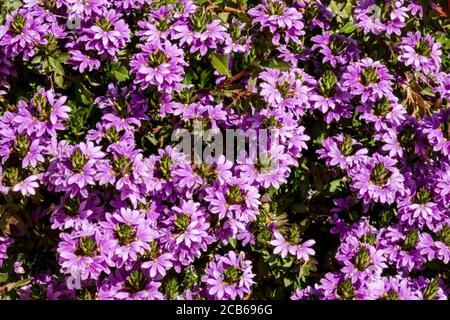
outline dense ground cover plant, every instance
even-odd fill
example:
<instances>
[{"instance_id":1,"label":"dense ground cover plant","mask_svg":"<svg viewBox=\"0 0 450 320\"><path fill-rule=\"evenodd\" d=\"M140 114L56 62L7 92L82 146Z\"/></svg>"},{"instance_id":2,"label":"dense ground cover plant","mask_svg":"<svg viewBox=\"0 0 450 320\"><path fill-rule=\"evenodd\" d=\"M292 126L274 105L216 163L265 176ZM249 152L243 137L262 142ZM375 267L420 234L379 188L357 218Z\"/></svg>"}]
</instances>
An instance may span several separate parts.
<instances>
[{"instance_id":1,"label":"dense ground cover plant","mask_svg":"<svg viewBox=\"0 0 450 320\"><path fill-rule=\"evenodd\" d=\"M411 0L287 0L46 0L0 1L0 298L12 299L447 299L449 291L450 231L450 14L445 1ZM172 134L183 128L196 138L233 129L277 131L279 142L256 157L249 149L234 156L216 154L196 162L176 147ZM212 145L208 138L199 141L202 149Z\"/></svg>"}]
</instances>

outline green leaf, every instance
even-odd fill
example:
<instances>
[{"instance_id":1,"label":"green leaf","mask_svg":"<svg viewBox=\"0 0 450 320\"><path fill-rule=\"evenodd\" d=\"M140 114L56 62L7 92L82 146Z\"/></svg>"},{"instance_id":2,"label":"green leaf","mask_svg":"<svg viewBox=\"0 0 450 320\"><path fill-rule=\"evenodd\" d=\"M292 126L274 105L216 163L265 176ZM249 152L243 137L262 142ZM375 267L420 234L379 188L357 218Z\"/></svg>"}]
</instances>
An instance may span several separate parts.
<instances>
[{"instance_id":1,"label":"green leaf","mask_svg":"<svg viewBox=\"0 0 450 320\"><path fill-rule=\"evenodd\" d=\"M0 273L0 283L5 283L8 279L8 273Z\"/></svg>"},{"instance_id":2,"label":"green leaf","mask_svg":"<svg viewBox=\"0 0 450 320\"><path fill-rule=\"evenodd\" d=\"M124 81L128 80L129 76L128 70L125 67L121 65L119 65L111 70L112 75L119 81Z\"/></svg>"},{"instance_id":3,"label":"green leaf","mask_svg":"<svg viewBox=\"0 0 450 320\"><path fill-rule=\"evenodd\" d=\"M284 284L285 287L289 287L293 282L292 280L288 278L284 278L283 280Z\"/></svg>"},{"instance_id":4,"label":"green leaf","mask_svg":"<svg viewBox=\"0 0 450 320\"><path fill-rule=\"evenodd\" d=\"M264 67L272 68L276 69L285 70L292 68L292 66L287 62L278 58L275 58L275 57L270 60L261 62L261 65Z\"/></svg>"},{"instance_id":5,"label":"green leaf","mask_svg":"<svg viewBox=\"0 0 450 320\"><path fill-rule=\"evenodd\" d=\"M356 26L352 21L350 21L344 25L339 31L341 33L346 34L350 34L354 31L355 31L357 27Z\"/></svg>"},{"instance_id":6,"label":"green leaf","mask_svg":"<svg viewBox=\"0 0 450 320\"><path fill-rule=\"evenodd\" d=\"M228 240L233 249L235 249L237 245L237 241L236 238L232 237L231 238L230 236Z\"/></svg>"},{"instance_id":7,"label":"green leaf","mask_svg":"<svg viewBox=\"0 0 450 320\"><path fill-rule=\"evenodd\" d=\"M211 56L211 63L214 69L218 71L220 74L225 75L229 77L231 76L231 73L229 69L229 64L228 59L229 61L229 55L213 54Z\"/></svg>"},{"instance_id":8,"label":"green leaf","mask_svg":"<svg viewBox=\"0 0 450 320\"><path fill-rule=\"evenodd\" d=\"M435 94L432 89L433 88L427 87L421 90L421 94L427 96L431 97L435 97Z\"/></svg>"},{"instance_id":9,"label":"green leaf","mask_svg":"<svg viewBox=\"0 0 450 320\"><path fill-rule=\"evenodd\" d=\"M48 57L48 62L50 66L55 73L55 74L64 76L65 74L64 69L61 63L54 58L52 57Z\"/></svg>"}]
</instances>

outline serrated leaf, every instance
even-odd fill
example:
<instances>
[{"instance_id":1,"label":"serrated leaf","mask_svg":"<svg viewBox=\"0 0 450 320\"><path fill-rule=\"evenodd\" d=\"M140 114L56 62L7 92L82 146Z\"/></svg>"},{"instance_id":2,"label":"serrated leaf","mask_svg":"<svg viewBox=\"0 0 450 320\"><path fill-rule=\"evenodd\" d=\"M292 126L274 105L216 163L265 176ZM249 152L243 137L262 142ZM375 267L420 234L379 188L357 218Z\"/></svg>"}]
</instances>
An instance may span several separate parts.
<instances>
[{"instance_id":1,"label":"serrated leaf","mask_svg":"<svg viewBox=\"0 0 450 320\"><path fill-rule=\"evenodd\" d=\"M213 54L211 56L211 63L214 69L218 71L220 74L225 75L229 77L231 76L231 73L229 69L229 55Z\"/></svg>"}]
</instances>

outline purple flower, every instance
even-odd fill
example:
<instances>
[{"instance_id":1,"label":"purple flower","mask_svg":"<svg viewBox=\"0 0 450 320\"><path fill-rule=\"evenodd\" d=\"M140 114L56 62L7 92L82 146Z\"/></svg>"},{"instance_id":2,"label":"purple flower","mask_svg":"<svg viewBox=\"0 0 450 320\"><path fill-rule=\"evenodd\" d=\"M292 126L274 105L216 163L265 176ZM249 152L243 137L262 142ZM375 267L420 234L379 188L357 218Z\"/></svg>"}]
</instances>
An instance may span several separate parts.
<instances>
[{"instance_id":1,"label":"purple flower","mask_svg":"<svg viewBox=\"0 0 450 320\"><path fill-rule=\"evenodd\" d=\"M395 202L398 196L401 196L404 192L404 178L397 168L395 167L396 161L390 158L382 156L378 154L374 154L372 157L368 157L349 171L349 175L352 180L351 187L357 194L359 199L363 199L364 203L368 205L371 201L391 204Z\"/></svg>"},{"instance_id":2,"label":"purple flower","mask_svg":"<svg viewBox=\"0 0 450 320\"><path fill-rule=\"evenodd\" d=\"M87 50L93 50L99 55L104 55L106 54L114 58L120 50L123 49L130 40L130 30L128 26L118 13L114 10L110 10L104 14L103 14L101 18L97 18L96 24L80 31L82 35L78 40L78 44L84 44L84 48Z\"/></svg>"},{"instance_id":3,"label":"purple flower","mask_svg":"<svg viewBox=\"0 0 450 320\"><path fill-rule=\"evenodd\" d=\"M134 270L129 272L119 269L110 278L106 278L101 284L98 291L98 297L103 300L163 300L164 296L158 290L162 283L150 281L140 270Z\"/></svg>"},{"instance_id":4,"label":"purple flower","mask_svg":"<svg viewBox=\"0 0 450 320\"><path fill-rule=\"evenodd\" d=\"M57 250L60 258L61 272L71 274L74 278L83 280L90 279L96 280L103 272L109 275L110 271L108 265L111 264L107 254L109 244L102 234L98 226L83 222L74 230L70 233L61 233L60 237L62 241L60 242Z\"/></svg>"},{"instance_id":5,"label":"purple flower","mask_svg":"<svg viewBox=\"0 0 450 320\"><path fill-rule=\"evenodd\" d=\"M255 276L252 272L252 265L251 261L245 259L245 255L242 251L238 254L233 251L229 251L225 256L216 255L214 261L210 262L205 270L205 274L201 279L206 285L206 289L208 296L214 299L233 300L237 298L243 299L246 294L250 293L251 286L254 284L253 277Z\"/></svg>"},{"instance_id":6,"label":"purple flower","mask_svg":"<svg viewBox=\"0 0 450 320\"><path fill-rule=\"evenodd\" d=\"M27 60L31 57L35 55L34 49L36 45L43 45L47 43L44 37L47 30L47 24L38 16L33 14L33 12L26 9L18 9L8 16L5 25L0 25L0 47L3 47L7 56L11 58L14 58L21 54L23 55L23 60Z\"/></svg>"},{"instance_id":7,"label":"purple flower","mask_svg":"<svg viewBox=\"0 0 450 320\"><path fill-rule=\"evenodd\" d=\"M2 267L4 261L8 258L7 251L9 247L14 241L13 239L6 237L0 235L0 267Z\"/></svg>"},{"instance_id":8,"label":"purple flower","mask_svg":"<svg viewBox=\"0 0 450 320\"><path fill-rule=\"evenodd\" d=\"M46 133L46 132L52 136L56 136L56 130L63 130L65 127L62 122L68 119L71 108L66 105L67 97L58 95L51 89L47 91L42 89L38 91L29 104L22 100L19 103L18 113L14 120L18 127L19 132L27 132L30 136L33 132L39 137Z\"/></svg>"},{"instance_id":9,"label":"purple flower","mask_svg":"<svg viewBox=\"0 0 450 320\"><path fill-rule=\"evenodd\" d=\"M154 85L160 90L171 90L180 88L180 84L183 79L184 72L184 68L187 64L184 60L184 55L182 50L168 42L162 43L147 43L140 46L141 52L135 55L130 63L131 71L136 75L135 83L145 90L150 85Z\"/></svg>"},{"instance_id":10,"label":"purple flower","mask_svg":"<svg viewBox=\"0 0 450 320\"><path fill-rule=\"evenodd\" d=\"M308 261L315 253L315 251L310 247L315 244L315 240L308 240L301 244L296 243L292 243L286 240L280 232L274 230L273 235L275 239L269 242L271 245L275 247L273 253L276 254L280 254L281 258L286 258L288 254L290 254L297 257L298 260Z\"/></svg>"},{"instance_id":11,"label":"purple flower","mask_svg":"<svg viewBox=\"0 0 450 320\"><path fill-rule=\"evenodd\" d=\"M113 264L120 268L124 265L129 266L145 253L145 250L150 249L148 243L152 241L155 236L155 231L149 227L150 221L146 220L145 216L142 212L126 208L122 208L115 213L105 213L105 221L99 223L105 232L105 240L109 249L107 254L111 257Z\"/></svg>"},{"instance_id":12,"label":"purple flower","mask_svg":"<svg viewBox=\"0 0 450 320\"><path fill-rule=\"evenodd\" d=\"M362 0L357 2L356 8L354 10L354 14L356 25L361 28L362 28L365 34L372 33L376 35L384 33L388 35L395 34L399 36L401 35L401 31L406 25L406 20L409 16L409 8L405 4L405 0L391 0L384 2L378 2L375 0Z\"/></svg>"},{"instance_id":13,"label":"purple flower","mask_svg":"<svg viewBox=\"0 0 450 320\"><path fill-rule=\"evenodd\" d=\"M356 164L361 157L362 156L367 154L368 150L362 146L359 142L349 136L345 136L341 134L335 137L330 137L325 139L322 143L323 149L318 150L319 159L326 159L327 166L334 166L338 165L341 169L345 170L352 167Z\"/></svg>"},{"instance_id":14,"label":"purple flower","mask_svg":"<svg viewBox=\"0 0 450 320\"><path fill-rule=\"evenodd\" d=\"M403 38L402 42L400 46L401 53L398 58L398 60L403 62L407 66L412 66L416 72L431 73L435 73L439 71L441 63L441 57L442 51L440 50L441 44L437 42L428 34L424 37L418 32L408 32L407 36Z\"/></svg>"},{"instance_id":15,"label":"purple flower","mask_svg":"<svg viewBox=\"0 0 450 320\"><path fill-rule=\"evenodd\" d=\"M375 103L377 98L380 99L386 96L390 97L392 94L392 82L393 78L386 67L382 65L379 61L374 61L370 58L366 58L350 64L342 76L343 81L342 86L343 90L348 90L352 94L360 97L362 102L371 101Z\"/></svg>"},{"instance_id":16,"label":"purple flower","mask_svg":"<svg viewBox=\"0 0 450 320\"><path fill-rule=\"evenodd\" d=\"M299 37L305 34L304 30L303 16L296 8L285 4L285 2L280 0L263 0L262 3L249 10L248 13L253 19L252 24L260 24L261 28L268 28L270 32L274 35L272 39L273 44L279 44L282 34L286 43L290 41L300 43Z\"/></svg>"}]
</instances>

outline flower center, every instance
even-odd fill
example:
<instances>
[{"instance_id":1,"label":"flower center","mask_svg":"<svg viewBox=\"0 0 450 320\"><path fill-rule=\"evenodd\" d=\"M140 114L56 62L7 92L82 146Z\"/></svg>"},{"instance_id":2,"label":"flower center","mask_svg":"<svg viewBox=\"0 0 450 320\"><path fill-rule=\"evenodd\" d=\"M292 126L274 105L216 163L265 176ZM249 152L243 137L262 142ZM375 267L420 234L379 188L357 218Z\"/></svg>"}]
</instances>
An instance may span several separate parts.
<instances>
[{"instance_id":1,"label":"flower center","mask_svg":"<svg viewBox=\"0 0 450 320\"><path fill-rule=\"evenodd\" d=\"M131 244L136 238L136 228L129 224L123 223L121 223L117 225L116 230L116 238L118 241L120 245L126 245L124 246Z\"/></svg>"},{"instance_id":2,"label":"flower center","mask_svg":"<svg viewBox=\"0 0 450 320\"><path fill-rule=\"evenodd\" d=\"M415 198L415 202L422 205L430 201L431 200L431 196L429 191L425 188L424 187L420 189L419 190L416 194Z\"/></svg>"},{"instance_id":3,"label":"flower center","mask_svg":"<svg viewBox=\"0 0 450 320\"><path fill-rule=\"evenodd\" d=\"M234 266L231 266L224 270L223 275L223 280L225 284L230 285L236 284L241 278L243 274L243 272L239 269Z\"/></svg>"},{"instance_id":4,"label":"flower center","mask_svg":"<svg viewBox=\"0 0 450 320\"><path fill-rule=\"evenodd\" d=\"M319 89L322 95L328 98L332 97L335 93L335 87L338 81L338 80L336 76L333 71L329 70L327 70L320 79L319 82Z\"/></svg>"},{"instance_id":5,"label":"flower center","mask_svg":"<svg viewBox=\"0 0 450 320\"><path fill-rule=\"evenodd\" d=\"M375 104L373 108L373 112L376 116L381 117L382 117L386 116L389 111L391 106L387 98L384 96L380 101Z\"/></svg>"},{"instance_id":6,"label":"flower center","mask_svg":"<svg viewBox=\"0 0 450 320\"><path fill-rule=\"evenodd\" d=\"M98 248L96 242L92 237L88 236L79 239L79 242L76 248L75 253L77 256L86 256L91 257L95 256L98 250Z\"/></svg>"},{"instance_id":7,"label":"flower center","mask_svg":"<svg viewBox=\"0 0 450 320\"><path fill-rule=\"evenodd\" d=\"M72 170L79 173L83 171L84 167L86 164L88 159L87 158L79 149L76 149L73 154L72 157Z\"/></svg>"},{"instance_id":8,"label":"flower center","mask_svg":"<svg viewBox=\"0 0 450 320\"><path fill-rule=\"evenodd\" d=\"M103 17L97 21L96 25L106 32L109 32L112 28L113 24L107 19Z\"/></svg>"},{"instance_id":9,"label":"flower center","mask_svg":"<svg viewBox=\"0 0 450 320\"><path fill-rule=\"evenodd\" d=\"M178 235L183 233L186 232L187 229L191 221L190 215L187 213L179 215L175 218L174 223L176 227Z\"/></svg>"},{"instance_id":10,"label":"flower center","mask_svg":"<svg viewBox=\"0 0 450 320\"><path fill-rule=\"evenodd\" d=\"M226 199L228 204L241 204L245 200L240 188L238 185L233 185L226 194Z\"/></svg>"},{"instance_id":11,"label":"flower center","mask_svg":"<svg viewBox=\"0 0 450 320\"><path fill-rule=\"evenodd\" d=\"M16 14L10 26L10 30L13 34L17 34L17 35L22 33L25 23L25 19L22 15L18 14Z\"/></svg>"},{"instance_id":12,"label":"flower center","mask_svg":"<svg viewBox=\"0 0 450 320\"><path fill-rule=\"evenodd\" d=\"M141 272L134 270L136 271L132 271L130 275L127 279L123 286L123 290L132 294L135 294L141 291L145 290L146 287L148 282L148 278Z\"/></svg>"},{"instance_id":13,"label":"flower center","mask_svg":"<svg viewBox=\"0 0 450 320\"><path fill-rule=\"evenodd\" d=\"M390 175L390 172L386 170L386 169L383 163L380 163L376 164L372 172L372 173L370 181L374 184L381 186L387 183L389 179Z\"/></svg>"},{"instance_id":14,"label":"flower center","mask_svg":"<svg viewBox=\"0 0 450 320\"><path fill-rule=\"evenodd\" d=\"M370 252L369 251L366 247L362 247L356 255L354 259L354 263L356 267L359 271L363 271L367 269L370 265L372 261L371 260Z\"/></svg>"},{"instance_id":15,"label":"flower center","mask_svg":"<svg viewBox=\"0 0 450 320\"><path fill-rule=\"evenodd\" d=\"M377 72L377 69L373 67L368 67L361 73L361 77L362 83L366 86L370 85L368 84L373 84L378 83L379 79Z\"/></svg>"},{"instance_id":16,"label":"flower center","mask_svg":"<svg viewBox=\"0 0 450 320\"><path fill-rule=\"evenodd\" d=\"M415 46L415 49L418 54L425 57L431 57L431 49L429 44L427 41L420 39Z\"/></svg>"},{"instance_id":17,"label":"flower center","mask_svg":"<svg viewBox=\"0 0 450 320\"><path fill-rule=\"evenodd\" d=\"M78 212L80 204L79 198L75 197L76 198L69 198L66 200L63 208L64 208L65 215L69 216L70 217L74 217L78 216Z\"/></svg>"},{"instance_id":18,"label":"flower center","mask_svg":"<svg viewBox=\"0 0 450 320\"><path fill-rule=\"evenodd\" d=\"M344 156L348 156L352 154L353 152L353 147L352 138L350 135L346 135L343 140L340 146L340 150L342 155Z\"/></svg>"},{"instance_id":19,"label":"flower center","mask_svg":"<svg viewBox=\"0 0 450 320\"><path fill-rule=\"evenodd\" d=\"M159 50L154 53L148 56L148 63L151 67L155 68L162 64L167 62L169 59L163 51Z\"/></svg>"}]
</instances>

